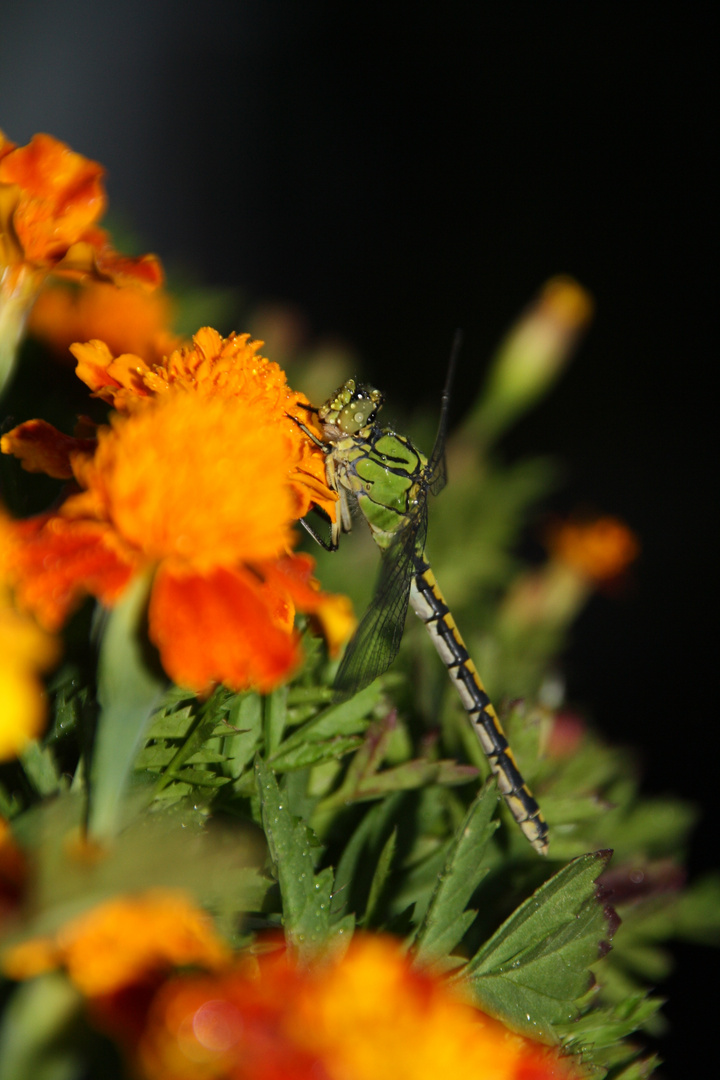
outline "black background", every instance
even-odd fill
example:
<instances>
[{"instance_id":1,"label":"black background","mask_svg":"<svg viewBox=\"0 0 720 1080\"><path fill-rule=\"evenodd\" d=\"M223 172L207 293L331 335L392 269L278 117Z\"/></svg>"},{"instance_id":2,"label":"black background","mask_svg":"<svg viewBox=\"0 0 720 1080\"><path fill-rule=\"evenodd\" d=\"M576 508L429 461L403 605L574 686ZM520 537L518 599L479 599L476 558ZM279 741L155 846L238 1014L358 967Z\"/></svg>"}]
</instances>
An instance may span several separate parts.
<instances>
[{"instance_id":1,"label":"black background","mask_svg":"<svg viewBox=\"0 0 720 1080\"><path fill-rule=\"evenodd\" d=\"M384 5L318 2L172 3L32 0L0 14L0 125L19 144L45 129L108 168L111 206L125 210L147 244L164 258L191 265L207 283L241 285L252 296L300 305L315 332L349 338L365 357L367 375L397 399L437 400L453 328L466 331L456 410L475 395L496 340L545 279L558 271L574 274L596 297L597 317L579 355L552 397L505 441L506 454L552 453L568 463L567 483L553 505L563 511L583 503L623 517L640 534L644 548L631 591L619 603L595 598L577 626L566 664L571 699L586 704L607 736L640 747L649 791L671 790L704 803L705 817L692 850L694 871L717 862L716 828L708 816L717 802L715 497L709 466L714 454L717 277L710 159L715 103L710 6L532 3ZM699 980L713 984L714 956L683 946L666 1009L675 1033L661 1048L671 1077L692 1076L710 1043L710 1005L700 1002Z\"/></svg>"}]
</instances>

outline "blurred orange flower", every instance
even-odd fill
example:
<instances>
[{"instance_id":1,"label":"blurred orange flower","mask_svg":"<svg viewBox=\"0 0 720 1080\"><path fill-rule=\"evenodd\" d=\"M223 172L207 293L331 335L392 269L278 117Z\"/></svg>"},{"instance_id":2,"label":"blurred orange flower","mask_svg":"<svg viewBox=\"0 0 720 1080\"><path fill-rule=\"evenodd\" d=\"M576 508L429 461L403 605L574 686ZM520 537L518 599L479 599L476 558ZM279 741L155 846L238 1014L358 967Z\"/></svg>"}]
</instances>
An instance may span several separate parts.
<instances>
[{"instance_id":1,"label":"blurred orange flower","mask_svg":"<svg viewBox=\"0 0 720 1080\"><path fill-rule=\"evenodd\" d=\"M17 523L13 567L16 596L49 628L58 627L87 592L111 606L136 574L152 568L154 575L149 606L149 634L171 679L198 692L207 692L216 681L238 690L253 686L266 692L289 675L299 660L298 639L293 627L296 608L318 619L333 651L345 640L354 623L347 598L322 594L312 578L313 561L309 556L292 554L293 524L316 502L333 514L335 497L325 484L323 455L291 417L308 420L303 398L288 387L282 369L256 354L260 343L233 335L226 340L209 327L196 334L192 346L175 351L164 363L150 366L130 354L114 358L102 341L74 347L80 375L98 396L116 406L109 426L98 428L96 439L66 437L36 420L19 426L2 438L2 451L17 455L29 469L73 478L81 491L68 496L57 512Z\"/></svg>"},{"instance_id":2,"label":"blurred orange flower","mask_svg":"<svg viewBox=\"0 0 720 1080\"><path fill-rule=\"evenodd\" d=\"M143 1073L152 1080L189 1080L211 1077L221 1080L278 1080L282 1077L334 1080L437 1080L441 1077L475 1075L487 1080L567 1080L578 1075L568 1058L513 1033L472 1006L433 974L413 969L398 943L386 937L356 934L346 954L301 969L285 951L264 955L228 974L169 980L160 990L152 1004L138 1052Z\"/></svg>"},{"instance_id":3,"label":"blurred orange flower","mask_svg":"<svg viewBox=\"0 0 720 1080\"><path fill-rule=\"evenodd\" d=\"M169 330L172 319L172 301L163 289L152 291L128 284L122 288L107 282L87 279L80 284L50 280L41 291L30 314L27 332L48 346L59 359L71 362L70 347L74 342L100 339L106 343L112 354L133 353L149 363L160 361L180 345L180 338Z\"/></svg>"},{"instance_id":4,"label":"blurred orange flower","mask_svg":"<svg viewBox=\"0 0 720 1080\"><path fill-rule=\"evenodd\" d=\"M49 970L64 969L76 987L88 998L115 993L133 984L166 975L175 968L192 965L214 970L229 962L231 953L215 932L212 921L183 894L172 890L155 889L136 896L121 897L99 905L66 923L54 935L30 940L5 950L1 966L6 975L17 980L32 978Z\"/></svg>"},{"instance_id":5,"label":"blurred orange flower","mask_svg":"<svg viewBox=\"0 0 720 1080\"><path fill-rule=\"evenodd\" d=\"M547 545L551 555L581 575L596 583L607 581L620 575L637 557L640 551L640 544L634 533L620 520L609 516L585 520L573 520L557 523L549 528L547 534Z\"/></svg>"},{"instance_id":6,"label":"blurred orange flower","mask_svg":"<svg viewBox=\"0 0 720 1080\"><path fill-rule=\"evenodd\" d=\"M30 615L20 612L16 609L6 580L7 568L11 560L14 541L14 525L0 509L0 700L2 707L0 714L0 761L17 756L31 739L40 734L44 725L46 710L46 701L40 673L50 668L59 657L59 643L38 626Z\"/></svg>"}]
</instances>

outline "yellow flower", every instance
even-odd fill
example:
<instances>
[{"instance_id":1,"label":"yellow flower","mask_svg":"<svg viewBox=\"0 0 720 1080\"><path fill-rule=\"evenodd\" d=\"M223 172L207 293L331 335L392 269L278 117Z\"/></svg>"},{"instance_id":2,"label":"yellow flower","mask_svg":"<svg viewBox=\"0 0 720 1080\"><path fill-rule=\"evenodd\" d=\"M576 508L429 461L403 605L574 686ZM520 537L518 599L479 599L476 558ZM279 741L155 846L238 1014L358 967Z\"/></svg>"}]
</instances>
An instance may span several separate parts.
<instances>
[{"instance_id":1,"label":"yellow flower","mask_svg":"<svg viewBox=\"0 0 720 1080\"><path fill-rule=\"evenodd\" d=\"M294 523L316 502L332 513L335 497L325 484L323 455L292 418L308 420L303 397L290 389L280 368L256 354L259 346L245 335L223 339L211 328L196 333L192 346L175 352L161 364L149 366L139 357L127 354L114 359L102 341L74 347L80 375L96 393L118 409L94 440L66 438L36 421L21 425L2 438L2 449L21 458L26 467L74 478L82 491L68 497L56 513L18 523L14 568L17 596L49 627L58 627L86 592L108 605L115 603L136 573L155 570L149 608L149 632L166 671L178 683L203 693L220 681L234 689L271 689L290 674L300 659L293 625L296 608L319 619L334 650L353 628L348 600L322 594L311 576L314 563L308 556L291 554Z\"/></svg>"}]
</instances>

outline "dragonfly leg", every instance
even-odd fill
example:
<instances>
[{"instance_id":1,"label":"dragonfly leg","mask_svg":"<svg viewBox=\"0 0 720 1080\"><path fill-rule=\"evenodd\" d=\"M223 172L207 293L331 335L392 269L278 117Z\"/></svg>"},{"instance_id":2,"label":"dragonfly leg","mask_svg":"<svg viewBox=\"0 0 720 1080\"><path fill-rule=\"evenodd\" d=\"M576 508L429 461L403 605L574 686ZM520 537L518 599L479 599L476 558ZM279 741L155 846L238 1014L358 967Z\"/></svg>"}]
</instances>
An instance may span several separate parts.
<instances>
[{"instance_id":1,"label":"dragonfly leg","mask_svg":"<svg viewBox=\"0 0 720 1080\"><path fill-rule=\"evenodd\" d=\"M324 442L304 424L296 417L289 413L285 413L289 418L293 420L306 436L310 438L315 445L322 449L326 453L330 452L329 451L328 445ZM307 411L317 412L316 408L309 406L303 406L309 410Z\"/></svg>"},{"instance_id":2,"label":"dragonfly leg","mask_svg":"<svg viewBox=\"0 0 720 1080\"><path fill-rule=\"evenodd\" d=\"M309 535L321 546L326 550L332 552L336 551L338 547L338 541L332 537L329 541L323 538L308 522L305 518L300 518L300 523Z\"/></svg>"}]
</instances>

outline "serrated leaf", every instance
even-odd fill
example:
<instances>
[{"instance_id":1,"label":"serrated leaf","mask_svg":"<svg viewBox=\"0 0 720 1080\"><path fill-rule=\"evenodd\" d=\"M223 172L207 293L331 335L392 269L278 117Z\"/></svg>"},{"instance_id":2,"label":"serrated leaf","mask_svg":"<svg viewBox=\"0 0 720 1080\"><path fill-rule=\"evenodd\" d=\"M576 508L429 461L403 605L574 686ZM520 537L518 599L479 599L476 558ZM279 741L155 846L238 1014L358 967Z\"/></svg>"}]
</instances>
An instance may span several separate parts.
<instances>
[{"instance_id":1,"label":"serrated leaf","mask_svg":"<svg viewBox=\"0 0 720 1080\"><path fill-rule=\"evenodd\" d=\"M400 793L390 796L367 812L345 845L336 870L334 897L341 902L335 909L336 913L341 914L347 910L352 894L352 886L362 858L368 846L378 837L382 836L397 813L401 798Z\"/></svg>"},{"instance_id":2,"label":"serrated leaf","mask_svg":"<svg viewBox=\"0 0 720 1080\"><path fill-rule=\"evenodd\" d=\"M367 726L367 716L378 703L382 695L382 690L376 682L348 700L326 709L313 719L304 724L285 740L282 745L283 752L302 744L310 738L315 741L340 735L352 735L364 732Z\"/></svg>"},{"instance_id":3,"label":"serrated leaf","mask_svg":"<svg viewBox=\"0 0 720 1080\"><path fill-rule=\"evenodd\" d=\"M495 783L488 783L481 791L469 810L454 839L416 938L414 949L417 962L425 963L448 955L459 942L474 919L476 912L466 912L465 908L488 869L481 860L488 842L499 824L492 819L498 799Z\"/></svg>"},{"instance_id":4,"label":"serrated leaf","mask_svg":"<svg viewBox=\"0 0 720 1080\"><path fill-rule=\"evenodd\" d=\"M179 770L173 774L173 779L177 779L199 787L219 788L231 782L231 778L222 776L209 770L186 767Z\"/></svg>"},{"instance_id":5,"label":"serrated leaf","mask_svg":"<svg viewBox=\"0 0 720 1080\"><path fill-rule=\"evenodd\" d=\"M147 746L136 756L134 763L135 770L159 770L166 767L174 757L176 752L175 748L162 745L155 745L151 746Z\"/></svg>"},{"instance_id":6,"label":"serrated leaf","mask_svg":"<svg viewBox=\"0 0 720 1080\"><path fill-rule=\"evenodd\" d=\"M311 841L306 824L293 818L281 793L272 770L260 759L256 760L255 771L263 824L271 857L279 883L282 900L283 918L287 940L303 958L310 956L327 941L330 929L330 902L333 885L332 868L327 868L315 876L311 847Z\"/></svg>"},{"instance_id":7,"label":"serrated leaf","mask_svg":"<svg viewBox=\"0 0 720 1080\"><path fill-rule=\"evenodd\" d=\"M362 740L360 736L338 736L332 739L316 742L311 740L303 745L296 745L285 753L285 744L281 745L280 749L270 760L275 771L282 772L299 769L331 760L337 760L356 749L361 744Z\"/></svg>"},{"instance_id":8,"label":"serrated leaf","mask_svg":"<svg viewBox=\"0 0 720 1080\"><path fill-rule=\"evenodd\" d=\"M611 1008L593 1008L564 1029L560 1029L564 1047L573 1053L586 1055L602 1064L602 1056L595 1053L607 1047L613 1047L621 1040L643 1027L656 1014L663 1004L662 999L650 998L644 994L638 994L626 999Z\"/></svg>"},{"instance_id":9,"label":"serrated leaf","mask_svg":"<svg viewBox=\"0 0 720 1080\"><path fill-rule=\"evenodd\" d=\"M475 778L478 772L473 768L467 771L453 762L431 761L421 758L387 769L361 777L354 791L347 795L346 801L361 801L380 797L390 792L412 790L433 783L445 783L450 785L466 783Z\"/></svg>"},{"instance_id":10,"label":"serrated leaf","mask_svg":"<svg viewBox=\"0 0 720 1080\"><path fill-rule=\"evenodd\" d=\"M180 739L186 736L194 720L194 713L191 705L172 712L164 712L153 717L147 735L148 739Z\"/></svg>"},{"instance_id":11,"label":"serrated leaf","mask_svg":"<svg viewBox=\"0 0 720 1080\"><path fill-rule=\"evenodd\" d=\"M609 853L599 852L578 858L555 874L515 911L463 969L463 975L471 985L481 1007L521 1033L552 1043L558 1041L554 1025L568 1023L578 1012L574 1003L588 988L591 981L590 965L597 960L612 931L609 914L598 899L595 884L609 857Z\"/></svg>"},{"instance_id":12,"label":"serrated leaf","mask_svg":"<svg viewBox=\"0 0 720 1080\"><path fill-rule=\"evenodd\" d=\"M225 749L228 759L227 769L232 777L236 779L241 776L254 757L262 734L263 718L262 700L255 692L236 696L229 710L228 721L229 728L238 728L237 732L226 731Z\"/></svg>"},{"instance_id":13,"label":"serrated leaf","mask_svg":"<svg viewBox=\"0 0 720 1080\"><path fill-rule=\"evenodd\" d=\"M371 921L379 901L390 871L395 851L397 840L397 826L391 833L381 851L371 883L367 903L361 925L367 927Z\"/></svg>"},{"instance_id":14,"label":"serrated leaf","mask_svg":"<svg viewBox=\"0 0 720 1080\"><path fill-rule=\"evenodd\" d=\"M112 836L117 829L122 797L138 750L146 733L151 715L162 697L167 681L166 677L148 661L148 646L143 634L150 580L148 575L143 575L130 585L123 599L109 614L102 639L98 675L98 699L101 707L92 758L88 824L91 835L101 839Z\"/></svg>"},{"instance_id":15,"label":"serrated leaf","mask_svg":"<svg viewBox=\"0 0 720 1080\"><path fill-rule=\"evenodd\" d=\"M266 753L269 757L275 752L279 745L287 722L287 704L288 688L284 684L268 694L264 701L264 730Z\"/></svg>"}]
</instances>

